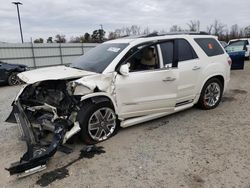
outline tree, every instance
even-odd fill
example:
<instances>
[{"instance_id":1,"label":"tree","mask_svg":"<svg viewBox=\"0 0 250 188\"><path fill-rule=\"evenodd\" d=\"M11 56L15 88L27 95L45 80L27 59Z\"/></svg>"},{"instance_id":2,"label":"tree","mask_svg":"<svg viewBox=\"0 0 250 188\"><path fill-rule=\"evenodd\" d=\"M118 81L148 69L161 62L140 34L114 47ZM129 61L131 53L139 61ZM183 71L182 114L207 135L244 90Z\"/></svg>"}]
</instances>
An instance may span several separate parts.
<instances>
[{"instance_id":1,"label":"tree","mask_svg":"<svg viewBox=\"0 0 250 188\"><path fill-rule=\"evenodd\" d=\"M42 38L37 38L39 39L35 39L34 42L35 43L43 43L44 41L44 39Z\"/></svg>"},{"instance_id":2,"label":"tree","mask_svg":"<svg viewBox=\"0 0 250 188\"><path fill-rule=\"evenodd\" d=\"M66 40L65 35L62 35L58 34L54 37L56 38L55 41L57 43L66 43Z\"/></svg>"},{"instance_id":3,"label":"tree","mask_svg":"<svg viewBox=\"0 0 250 188\"><path fill-rule=\"evenodd\" d=\"M48 43L53 43L53 38L52 37L48 37L47 42Z\"/></svg>"},{"instance_id":4,"label":"tree","mask_svg":"<svg viewBox=\"0 0 250 188\"><path fill-rule=\"evenodd\" d=\"M177 25L173 25L172 27L171 25L170 32L177 32L184 31L181 27Z\"/></svg>"},{"instance_id":5,"label":"tree","mask_svg":"<svg viewBox=\"0 0 250 188\"><path fill-rule=\"evenodd\" d=\"M211 25L207 26L207 32L208 34L212 34L213 26L213 24L209 24Z\"/></svg>"},{"instance_id":6,"label":"tree","mask_svg":"<svg viewBox=\"0 0 250 188\"><path fill-rule=\"evenodd\" d=\"M246 27L244 29L244 34L246 38L250 38L250 26Z\"/></svg>"},{"instance_id":7,"label":"tree","mask_svg":"<svg viewBox=\"0 0 250 188\"><path fill-rule=\"evenodd\" d=\"M118 38L118 35L114 32L109 32L109 34L108 39L111 40Z\"/></svg>"},{"instance_id":8,"label":"tree","mask_svg":"<svg viewBox=\"0 0 250 188\"><path fill-rule=\"evenodd\" d=\"M91 38L90 34L86 32L84 35L84 42L91 42Z\"/></svg>"},{"instance_id":9,"label":"tree","mask_svg":"<svg viewBox=\"0 0 250 188\"><path fill-rule=\"evenodd\" d=\"M213 26L213 34L217 36L221 36L225 30L226 25L222 23L217 20L215 20Z\"/></svg>"},{"instance_id":10,"label":"tree","mask_svg":"<svg viewBox=\"0 0 250 188\"><path fill-rule=\"evenodd\" d=\"M72 43L80 43L81 41L80 37L71 37L69 42Z\"/></svg>"},{"instance_id":11,"label":"tree","mask_svg":"<svg viewBox=\"0 0 250 188\"><path fill-rule=\"evenodd\" d=\"M230 35L231 38L238 38L239 36L239 28L237 24L235 24L231 26ZM242 33L241 35L243 35Z\"/></svg>"},{"instance_id":12,"label":"tree","mask_svg":"<svg viewBox=\"0 0 250 188\"><path fill-rule=\"evenodd\" d=\"M190 20L189 24L188 22L187 24L189 28L189 31L198 32L200 31L200 21L198 20Z\"/></svg>"},{"instance_id":13,"label":"tree","mask_svg":"<svg viewBox=\"0 0 250 188\"><path fill-rule=\"evenodd\" d=\"M132 35L139 35L142 33L140 32L141 30L140 26L136 25L132 25L130 29Z\"/></svg>"},{"instance_id":14,"label":"tree","mask_svg":"<svg viewBox=\"0 0 250 188\"><path fill-rule=\"evenodd\" d=\"M94 30L91 37L94 42L103 42L104 41L105 31L102 29L97 29L99 30Z\"/></svg>"}]
</instances>

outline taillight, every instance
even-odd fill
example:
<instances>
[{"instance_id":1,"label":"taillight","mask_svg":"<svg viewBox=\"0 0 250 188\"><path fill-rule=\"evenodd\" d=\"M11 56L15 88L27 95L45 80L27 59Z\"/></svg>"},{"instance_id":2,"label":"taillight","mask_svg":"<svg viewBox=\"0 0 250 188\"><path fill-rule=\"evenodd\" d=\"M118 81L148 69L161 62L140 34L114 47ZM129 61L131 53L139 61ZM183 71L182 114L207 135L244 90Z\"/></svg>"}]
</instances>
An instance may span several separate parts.
<instances>
[{"instance_id":1,"label":"taillight","mask_svg":"<svg viewBox=\"0 0 250 188\"><path fill-rule=\"evenodd\" d=\"M228 59L227 58L229 66L231 66L232 62L231 58L229 56Z\"/></svg>"}]
</instances>

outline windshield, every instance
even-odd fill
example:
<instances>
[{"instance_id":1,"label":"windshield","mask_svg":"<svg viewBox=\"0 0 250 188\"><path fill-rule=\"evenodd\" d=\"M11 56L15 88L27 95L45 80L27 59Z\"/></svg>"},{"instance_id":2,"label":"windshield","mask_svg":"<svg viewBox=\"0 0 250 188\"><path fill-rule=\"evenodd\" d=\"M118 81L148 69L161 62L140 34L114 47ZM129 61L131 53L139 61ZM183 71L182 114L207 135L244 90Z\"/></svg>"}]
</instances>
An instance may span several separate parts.
<instances>
[{"instance_id":1,"label":"windshield","mask_svg":"<svg viewBox=\"0 0 250 188\"><path fill-rule=\"evenodd\" d=\"M71 67L74 68L80 69L93 72L102 73L106 68L117 56L122 50L128 46L128 44L124 43L103 43L94 48L90 50L85 54L81 56L73 63L72 63Z\"/></svg>"},{"instance_id":2,"label":"windshield","mask_svg":"<svg viewBox=\"0 0 250 188\"><path fill-rule=\"evenodd\" d=\"M228 53L233 52L242 51L244 50L245 42L244 40L237 40L239 41L234 41L230 42L228 46L225 48L227 52L230 52Z\"/></svg>"},{"instance_id":3,"label":"windshield","mask_svg":"<svg viewBox=\"0 0 250 188\"><path fill-rule=\"evenodd\" d=\"M228 44L231 46L244 46L245 45L245 41L244 40L241 40L237 41L232 41Z\"/></svg>"}]
</instances>

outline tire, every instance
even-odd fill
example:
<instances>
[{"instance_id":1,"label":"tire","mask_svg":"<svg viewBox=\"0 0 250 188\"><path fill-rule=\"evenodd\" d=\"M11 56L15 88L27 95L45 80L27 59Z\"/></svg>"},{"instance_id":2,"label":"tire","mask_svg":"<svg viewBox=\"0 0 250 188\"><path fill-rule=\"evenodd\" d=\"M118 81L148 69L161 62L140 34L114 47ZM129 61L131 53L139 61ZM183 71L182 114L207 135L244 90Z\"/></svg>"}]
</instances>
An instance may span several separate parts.
<instances>
[{"instance_id":1,"label":"tire","mask_svg":"<svg viewBox=\"0 0 250 188\"><path fill-rule=\"evenodd\" d=\"M215 78L211 78L205 83L201 92L201 94L198 103L197 102L198 106L199 107L204 110L208 110L213 109L217 107L221 101L222 96L223 92L223 85L219 79Z\"/></svg>"},{"instance_id":2,"label":"tire","mask_svg":"<svg viewBox=\"0 0 250 188\"><path fill-rule=\"evenodd\" d=\"M77 118L79 122L81 129L80 133L80 137L83 142L87 144L95 144L104 141L108 139L116 134L119 128L119 120L118 120L113 107L110 103L111 102L104 102L96 103L88 102L83 105L83 106L78 113L78 117ZM105 114L109 111L109 117L105 118Z\"/></svg>"},{"instance_id":3,"label":"tire","mask_svg":"<svg viewBox=\"0 0 250 188\"><path fill-rule=\"evenodd\" d=\"M17 76L18 73L17 72L13 72L9 75L8 80L8 85L13 86L13 85L17 85L21 84L20 80Z\"/></svg>"}]
</instances>

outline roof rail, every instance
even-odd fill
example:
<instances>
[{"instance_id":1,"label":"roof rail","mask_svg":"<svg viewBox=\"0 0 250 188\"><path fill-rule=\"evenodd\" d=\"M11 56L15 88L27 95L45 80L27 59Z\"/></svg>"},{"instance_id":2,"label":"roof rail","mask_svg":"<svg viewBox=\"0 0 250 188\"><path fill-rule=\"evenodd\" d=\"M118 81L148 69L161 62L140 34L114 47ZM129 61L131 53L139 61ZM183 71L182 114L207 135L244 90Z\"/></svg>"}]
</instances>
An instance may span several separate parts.
<instances>
[{"instance_id":1,"label":"roof rail","mask_svg":"<svg viewBox=\"0 0 250 188\"><path fill-rule=\"evenodd\" d=\"M198 32L186 31L181 31L179 32L175 32L161 33L155 32L145 35L140 36L139 38L155 37L158 36L173 35L209 35L209 33L202 31Z\"/></svg>"}]
</instances>

